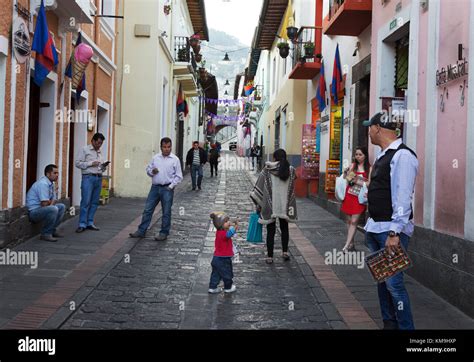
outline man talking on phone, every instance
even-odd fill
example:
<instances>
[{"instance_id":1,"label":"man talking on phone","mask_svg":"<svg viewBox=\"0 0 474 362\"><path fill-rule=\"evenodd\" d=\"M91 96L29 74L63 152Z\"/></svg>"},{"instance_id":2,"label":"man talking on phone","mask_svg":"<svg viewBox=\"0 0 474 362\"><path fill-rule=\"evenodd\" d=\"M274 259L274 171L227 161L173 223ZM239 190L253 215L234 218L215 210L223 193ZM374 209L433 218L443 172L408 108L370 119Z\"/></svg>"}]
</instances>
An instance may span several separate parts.
<instances>
[{"instance_id":1,"label":"man talking on phone","mask_svg":"<svg viewBox=\"0 0 474 362\"><path fill-rule=\"evenodd\" d=\"M80 210L79 225L75 232L80 233L87 229L97 231L101 230L94 224L94 217L99 204L100 194L102 186L102 174L110 162L104 162L102 154L100 149L105 139L104 134L97 133L92 137L91 144L84 147L80 150L79 155L75 163L76 167L80 168L82 173Z\"/></svg>"}]
</instances>

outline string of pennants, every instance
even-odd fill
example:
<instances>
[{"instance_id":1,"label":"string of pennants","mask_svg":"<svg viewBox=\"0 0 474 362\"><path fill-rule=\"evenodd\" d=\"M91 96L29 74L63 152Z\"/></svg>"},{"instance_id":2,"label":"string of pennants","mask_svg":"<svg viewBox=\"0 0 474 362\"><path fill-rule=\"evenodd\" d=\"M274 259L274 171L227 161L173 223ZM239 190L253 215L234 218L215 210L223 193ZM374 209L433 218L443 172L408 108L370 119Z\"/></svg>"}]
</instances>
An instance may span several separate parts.
<instances>
[{"instance_id":1,"label":"string of pennants","mask_svg":"<svg viewBox=\"0 0 474 362\"><path fill-rule=\"evenodd\" d=\"M217 115L211 112L207 111L205 113L213 119L219 120L236 121L234 122L240 121L245 119L245 116L233 116Z\"/></svg>"},{"instance_id":2,"label":"string of pennants","mask_svg":"<svg viewBox=\"0 0 474 362\"><path fill-rule=\"evenodd\" d=\"M226 104L241 105L247 102L249 102L248 101L241 99L234 100L232 99L216 99L203 97L199 97L200 100L202 100L207 103L212 104Z\"/></svg>"}]
</instances>

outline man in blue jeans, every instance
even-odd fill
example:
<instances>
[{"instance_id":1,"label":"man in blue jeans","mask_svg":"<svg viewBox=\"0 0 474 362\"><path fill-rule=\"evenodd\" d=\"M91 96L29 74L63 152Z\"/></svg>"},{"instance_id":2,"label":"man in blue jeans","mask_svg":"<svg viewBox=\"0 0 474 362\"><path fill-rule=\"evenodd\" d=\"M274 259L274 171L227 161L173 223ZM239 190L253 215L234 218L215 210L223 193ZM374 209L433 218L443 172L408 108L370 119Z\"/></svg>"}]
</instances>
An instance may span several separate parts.
<instances>
[{"instance_id":1,"label":"man in blue jeans","mask_svg":"<svg viewBox=\"0 0 474 362\"><path fill-rule=\"evenodd\" d=\"M207 152L203 148L199 147L199 142L194 140L193 146L188 152L186 158L186 166L191 166L192 190L196 190L196 184L199 190L201 190L201 185L203 177L203 166L207 161ZM196 183L196 174L198 175Z\"/></svg>"},{"instance_id":2,"label":"man in blue jeans","mask_svg":"<svg viewBox=\"0 0 474 362\"><path fill-rule=\"evenodd\" d=\"M84 147L80 150L79 156L75 163L76 167L80 168L82 173L80 210L79 225L75 232L80 233L87 229L97 231L101 230L94 224L94 217L99 204L100 194L102 187L102 174L106 169L108 162L104 162L102 154L100 149L105 139L101 133L97 133L92 137L91 144Z\"/></svg>"},{"instance_id":3,"label":"man in blue jeans","mask_svg":"<svg viewBox=\"0 0 474 362\"><path fill-rule=\"evenodd\" d=\"M382 151L378 155L372 168L368 190L368 204L369 218L365 227L367 244L372 253L385 247L391 255L402 245L404 249L408 249L409 240L414 230L412 202L416 178L419 166L416 154L404 144L397 134L401 126L396 119L391 117L386 112L380 112L367 121L363 122L363 126L369 126L369 135L372 143L381 147ZM409 297L404 284L403 273L401 272L378 284L378 295L384 325L384 329L394 329L413 330L414 326Z\"/></svg>"},{"instance_id":4,"label":"man in blue jeans","mask_svg":"<svg viewBox=\"0 0 474 362\"><path fill-rule=\"evenodd\" d=\"M44 172L44 176L34 183L28 192L26 198L26 207L27 207L30 220L35 223L44 222L44 223L41 233L40 239L51 242L56 242L58 237L63 237L56 229L60 223L64 215L65 209L65 205L60 203L56 203L57 197L54 185L58 178L58 166L51 164L46 166Z\"/></svg>"},{"instance_id":5,"label":"man in blue jeans","mask_svg":"<svg viewBox=\"0 0 474 362\"><path fill-rule=\"evenodd\" d=\"M160 200L162 205L162 223L159 235L155 237L155 240L160 241L166 240L169 234L171 226L171 215L174 192L174 188L182 181L183 177L181 167L181 163L178 157L171 153L172 143L171 138L165 137L160 141L161 153L154 156L146 169L147 175L152 178L152 185L146 201L145 208L142 216L142 220L136 232L130 233L130 237L135 238L144 238L146 233L151 222L154 211Z\"/></svg>"}]
</instances>

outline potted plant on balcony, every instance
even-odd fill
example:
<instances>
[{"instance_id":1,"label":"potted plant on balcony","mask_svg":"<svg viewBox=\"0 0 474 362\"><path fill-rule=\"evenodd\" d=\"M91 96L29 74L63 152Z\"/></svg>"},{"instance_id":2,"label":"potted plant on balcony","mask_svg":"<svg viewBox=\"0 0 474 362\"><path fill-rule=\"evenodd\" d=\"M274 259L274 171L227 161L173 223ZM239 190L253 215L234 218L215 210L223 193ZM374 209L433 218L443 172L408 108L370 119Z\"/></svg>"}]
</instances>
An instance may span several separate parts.
<instances>
[{"instance_id":1,"label":"potted plant on balcony","mask_svg":"<svg viewBox=\"0 0 474 362\"><path fill-rule=\"evenodd\" d=\"M187 50L186 48L182 48L178 50L178 61L183 62L189 61L188 60L188 55Z\"/></svg>"},{"instance_id":2,"label":"potted plant on balcony","mask_svg":"<svg viewBox=\"0 0 474 362\"><path fill-rule=\"evenodd\" d=\"M167 15L169 15L171 11L171 5L167 4L166 4L164 6L164 13Z\"/></svg>"},{"instance_id":3,"label":"potted plant on balcony","mask_svg":"<svg viewBox=\"0 0 474 362\"><path fill-rule=\"evenodd\" d=\"M200 50L200 36L197 34L195 34L190 37L189 42L190 45L193 49L196 55L197 54L198 54Z\"/></svg>"},{"instance_id":4,"label":"potted plant on balcony","mask_svg":"<svg viewBox=\"0 0 474 362\"><path fill-rule=\"evenodd\" d=\"M278 50L279 48L279 53L282 58L287 58L289 54L289 44L286 42L280 42L277 44Z\"/></svg>"},{"instance_id":5,"label":"potted plant on balcony","mask_svg":"<svg viewBox=\"0 0 474 362\"><path fill-rule=\"evenodd\" d=\"M202 61L202 54L196 54L195 52L194 57L195 61L199 63L200 62Z\"/></svg>"},{"instance_id":6,"label":"potted plant on balcony","mask_svg":"<svg viewBox=\"0 0 474 362\"><path fill-rule=\"evenodd\" d=\"M309 58L313 58L314 56L314 51L315 47L314 43L310 42L308 42L304 44L305 56L305 57Z\"/></svg>"}]
</instances>

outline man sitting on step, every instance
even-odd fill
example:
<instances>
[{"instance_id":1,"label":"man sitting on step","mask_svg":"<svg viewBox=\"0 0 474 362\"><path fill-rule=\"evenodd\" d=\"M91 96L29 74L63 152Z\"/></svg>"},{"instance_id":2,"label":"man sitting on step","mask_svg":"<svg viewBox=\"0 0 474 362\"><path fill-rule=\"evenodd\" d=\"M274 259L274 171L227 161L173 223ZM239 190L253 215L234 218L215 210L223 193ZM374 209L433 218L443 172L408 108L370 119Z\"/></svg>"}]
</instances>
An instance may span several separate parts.
<instances>
[{"instance_id":1,"label":"man sitting on step","mask_svg":"<svg viewBox=\"0 0 474 362\"><path fill-rule=\"evenodd\" d=\"M44 222L40 238L42 240L53 242L57 241L56 237L63 237L57 231L56 229L60 223L65 213L65 205L60 203L56 203L57 199L56 191L53 183L58 180L58 167L52 163L46 166L44 172L45 176L42 177L32 185L27 194L26 199L26 207L28 208L29 218L33 223Z\"/></svg>"}]
</instances>

